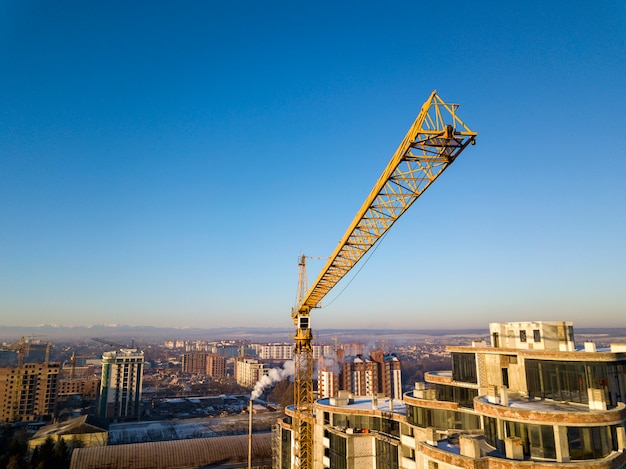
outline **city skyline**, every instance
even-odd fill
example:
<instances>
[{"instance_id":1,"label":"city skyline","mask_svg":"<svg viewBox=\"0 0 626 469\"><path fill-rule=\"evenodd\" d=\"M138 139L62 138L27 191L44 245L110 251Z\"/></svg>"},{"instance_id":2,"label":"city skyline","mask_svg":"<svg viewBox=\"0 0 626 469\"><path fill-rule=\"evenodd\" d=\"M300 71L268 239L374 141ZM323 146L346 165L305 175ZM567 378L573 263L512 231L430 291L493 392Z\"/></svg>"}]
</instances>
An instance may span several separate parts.
<instances>
[{"instance_id":1,"label":"city skyline","mask_svg":"<svg viewBox=\"0 0 626 469\"><path fill-rule=\"evenodd\" d=\"M0 84L0 214L5 223L0 233L0 326L122 324L167 327L289 327L297 288L299 255L329 256L433 88L446 100L460 103L458 114L479 137L388 234L365 265L330 292L321 309L312 313L312 329L361 328L453 329L478 327L495 321L573 320L575 327L626 327L626 278L625 155L617 140L625 127L626 5L613 1L562 8L533 2L513 6L487 2L470 10L461 2L427 6L403 1L387 7L373 3L258 4L242 2L176 5L160 2L148 4L65 5L11 1L0 6L0 59L5 65ZM308 276L311 284L321 269L323 260L309 259Z\"/></svg>"}]
</instances>

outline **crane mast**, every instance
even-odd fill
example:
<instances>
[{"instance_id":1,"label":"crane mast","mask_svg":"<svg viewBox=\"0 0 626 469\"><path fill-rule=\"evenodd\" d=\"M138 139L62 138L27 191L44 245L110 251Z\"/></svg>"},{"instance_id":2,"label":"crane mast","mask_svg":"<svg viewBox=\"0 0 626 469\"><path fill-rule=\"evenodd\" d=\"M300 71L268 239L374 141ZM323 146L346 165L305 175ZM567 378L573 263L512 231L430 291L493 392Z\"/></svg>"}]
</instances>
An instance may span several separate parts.
<instances>
[{"instance_id":1,"label":"crane mast","mask_svg":"<svg viewBox=\"0 0 626 469\"><path fill-rule=\"evenodd\" d=\"M346 275L426 189L437 179L469 144L474 144L477 134L469 129L457 115L458 104L446 103L433 91L422 107L414 122L320 273L306 294L302 294L302 280L305 258L301 258L298 303L292 311L292 318L296 327L294 362L294 412L293 423L295 468L313 469L313 365L312 342L313 336L310 326L310 313L313 308L318 308L323 297Z\"/></svg>"}]
</instances>

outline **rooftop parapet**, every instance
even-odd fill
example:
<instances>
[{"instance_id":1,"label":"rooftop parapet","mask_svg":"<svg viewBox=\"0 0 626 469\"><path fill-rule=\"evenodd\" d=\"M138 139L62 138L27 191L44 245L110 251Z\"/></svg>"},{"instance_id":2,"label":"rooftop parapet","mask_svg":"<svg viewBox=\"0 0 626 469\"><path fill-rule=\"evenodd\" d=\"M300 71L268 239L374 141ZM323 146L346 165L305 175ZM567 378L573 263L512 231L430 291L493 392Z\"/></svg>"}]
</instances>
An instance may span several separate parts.
<instances>
[{"instance_id":1,"label":"rooftop parapet","mask_svg":"<svg viewBox=\"0 0 626 469\"><path fill-rule=\"evenodd\" d=\"M575 350L573 323L564 321L556 322L533 321L531 322L520 322L490 323L490 328L491 346L494 348L502 348L528 350L561 351L563 352Z\"/></svg>"}]
</instances>

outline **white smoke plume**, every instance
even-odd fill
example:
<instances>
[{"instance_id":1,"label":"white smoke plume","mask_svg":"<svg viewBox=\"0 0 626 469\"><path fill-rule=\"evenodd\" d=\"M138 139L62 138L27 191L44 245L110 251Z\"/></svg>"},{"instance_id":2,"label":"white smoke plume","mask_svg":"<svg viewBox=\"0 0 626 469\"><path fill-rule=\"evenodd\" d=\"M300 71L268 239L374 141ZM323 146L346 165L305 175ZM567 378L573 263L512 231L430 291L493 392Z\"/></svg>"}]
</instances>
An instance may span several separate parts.
<instances>
[{"instance_id":1,"label":"white smoke plume","mask_svg":"<svg viewBox=\"0 0 626 469\"><path fill-rule=\"evenodd\" d=\"M270 370L257 381L251 394L251 399L253 400L257 399L262 395L263 391L278 382L293 375L294 373L294 361L286 361L281 368L274 368Z\"/></svg>"}]
</instances>

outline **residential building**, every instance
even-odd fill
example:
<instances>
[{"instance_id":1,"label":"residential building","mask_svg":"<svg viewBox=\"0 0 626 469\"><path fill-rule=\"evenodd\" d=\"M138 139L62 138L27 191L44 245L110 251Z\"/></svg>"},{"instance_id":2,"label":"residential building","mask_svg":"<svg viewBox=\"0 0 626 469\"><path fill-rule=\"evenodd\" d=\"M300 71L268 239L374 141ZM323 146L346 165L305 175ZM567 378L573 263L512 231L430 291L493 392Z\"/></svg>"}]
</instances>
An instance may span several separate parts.
<instances>
[{"instance_id":1,"label":"residential building","mask_svg":"<svg viewBox=\"0 0 626 469\"><path fill-rule=\"evenodd\" d=\"M121 349L117 351L105 352L102 358L102 373L98 411L98 416L109 419L131 419L138 418L140 414L140 409L143 373L144 359L144 353L135 349Z\"/></svg>"},{"instance_id":2,"label":"residential building","mask_svg":"<svg viewBox=\"0 0 626 469\"><path fill-rule=\"evenodd\" d=\"M395 399L402 399L401 366L401 360L394 354L385 354L382 349L377 349L371 353L370 358L378 364L378 389L376 392L387 397L391 397Z\"/></svg>"},{"instance_id":3,"label":"residential building","mask_svg":"<svg viewBox=\"0 0 626 469\"><path fill-rule=\"evenodd\" d=\"M226 358L215 353L203 352L189 352L182 355L182 370L184 373L203 374L218 378L226 376Z\"/></svg>"},{"instance_id":4,"label":"residential building","mask_svg":"<svg viewBox=\"0 0 626 469\"><path fill-rule=\"evenodd\" d=\"M293 344L281 343L272 343L258 346L258 354L260 359L273 360L289 360L293 358L293 351L294 347Z\"/></svg>"},{"instance_id":5,"label":"residential building","mask_svg":"<svg viewBox=\"0 0 626 469\"><path fill-rule=\"evenodd\" d=\"M59 379L58 394L59 397L68 396L80 396L86 399L96 399L100 386L100 379L95 376L78 376L74 378L63 378Z\"/></svg>"},{"instance_id":6,"label":"residential building","mask_svg":"<svg viewBox=\"0 0 626 469\"><path fill-rule=\"evenodd\" d=\"M420 382L400 400L377 395L358 396L342 390L337 397L318 399L314 407L314 468L372 469L385 467L409 469L434 468L498 469L563 467L605 469L626 467L626 344L614 344L604 349L590 343L576 346L572 324L567 322L490 323L491 344L478 340L471 344L446 347L452 358L452 370L426 373L424 382ZM279 422L274 444L279 455L275 467L284 469L293 465L292 408L287 408L287 417Z\"/></svg>"},{"instance_id":7,"label":"residential building","mask_svg":"<svg viewBox=\"0 0 626 469\"><path fill-rule=\"evenodd\" d=\"M339 381L340 375L332 364L331 366L323 366L318 369L318 398L325 398L336 396L339 389Z\"/></svg>"},{"instance_id":8,"label":"residential building","mask_svg":"<svg viewBox=\"0 0 626 469\"><path fill-rule=\"evenodd\" d=\"M238 357L235 362L235 378L237 383L242 386L249 387L253 387L256 383L267 371L267 365L254 358L246 357Z\"/></svg>"},{"instance_id":9,"label":"residential building","mask_svg":"<svg viewBox=\"0 0 626 469\"><path fill-rule=\"evenodd\" d=\"M86 399L96 399L100 388L100 379L95 373L95 367L93 364L77 366L73 363L68 367L63 365L59 379L58 391L58 395L60 399L72 396L79 396Z\"/></svg>"},{"instance_id":10,"label":"residential building","mask_svg":"<svg viewBox=\"0 0 626 469\"><path fill-rule=\"evenodd\" d=\"M59 363L24 363L19 366L0 368L0 399L1 403L0 412L0 422L8 423L18 421L43 421L52 419L58 393L58 381L61 367Z\"/></svg>"},{"instance_id":11,"label":"residential building","mask_svg":"<svg viewBox=\"0 0 626 469\"><path fill-rule=\"evenodd\" d=\"M343 385L342 389L356 396L372 396L378 393L378 371L379 373L378 363L362 355L354 357L348 357L345 362L343 368Z\"/></svg>"},{"instance_id":12,"label":"residential building","mask_svg":"<svg viewBox=\"0 0 626 469\"><path fill-rule=\"evenodd\" d=\"M313 345L312 347L313 357L314 361L324 357L332 357L334 354L334 347L330 345ZM293 344L292 347L293 349Z\"/></svg>"},{"instance_id":13,"label":"residential building","mask_svg":"<svg viewBox=\"0 0 626 469\"><path fill-rule=\"evenodd\" d=\"M401 374L401 363L397 356L393 354L385 354L380 348L373 351L369 357L362 355L358 355L354 357L347 357L344 362L342 376L340 380L340 389L345 390L356 396L371 396L379 394L396 399L402 399Z\"/></svg>"}]
</instances>

